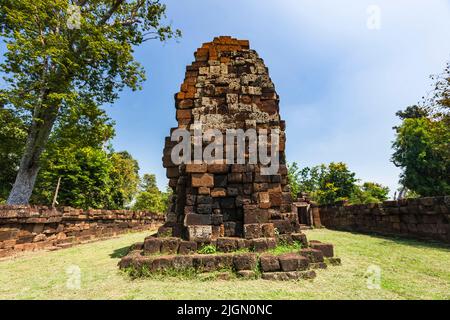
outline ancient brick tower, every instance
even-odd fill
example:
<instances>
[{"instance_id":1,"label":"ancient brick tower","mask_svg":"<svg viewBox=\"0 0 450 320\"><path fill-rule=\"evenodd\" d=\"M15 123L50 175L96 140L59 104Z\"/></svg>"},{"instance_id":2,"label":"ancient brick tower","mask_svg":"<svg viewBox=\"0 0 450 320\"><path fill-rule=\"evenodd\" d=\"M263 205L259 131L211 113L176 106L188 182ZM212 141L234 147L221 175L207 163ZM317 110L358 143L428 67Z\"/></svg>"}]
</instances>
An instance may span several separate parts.
<instances>
[{"instance_id":1,"label":"ancient brick tower","mask_svg":"<svg viewBox=\"0 0 450 320\"><path fill-rule=\"evenodd\" d=\"M185 80L175 98L178 127L172 129L170 137L166 138L163 161L174 194L163 226L159 228L157 235L153 234L145 238L143 242L132 245L130 251L119 263L120 269L129 269L134 276L141 276L153 272L188 270L201 273L226 270L249 279L261 278L269 280L310 279L316 276L314 269L326 268L328 264L340 264L339 258L333 258L333 245L307 240L306 235L300 231L297 212L290 196L284 152L285 138L285 126L279 115L279 100L264 64L255 51L249 49L248 41L237 40L230 37L219 37L201 47L195 54L196 61L187 67ZM210 139L197 140L195 132L206 133L208 129L215 129L215 139L231 129L254 133L248 140L256 140L268 136L265 130L277 135L270 135L270 140L262 141L262 145L270 147L271 163L260 161L261 154L257 151L258 161L250 161L256 152L247 145L239 150L239 139L225 135L226 146L240 152L214 152L214 161L204 157L198 162L180 161L172 156L180 145L178 139L171 140L178 133L183 133L189 147L184 155L196 155L196 148L204 155L210 146ZM282 244L290 244L293 251L278 255L269 251ZM274 155L279 155L279 166L269 174L264 170L273 163ZM215 249L222 254L214 254Z\"/></svg>"},{"instance_id":2,"label":"ancient brick tower","mask_svg":"<svg viewBox=\"0 0 450 320\"><path fill-rule=\"evenodd\" d=\"M297 213L292 213L292 201L288 184L284 150L285 142L285 124L279 114L279 98L263 61L254 50L249 49L249 42L245 40L237 40L230 37L219 37L205 44L195 52L195 61L186 68L186 75L180 91L175 95L176 113L179 128L193 131L195 122L201 121L203 131L207 129L218 129L225 134L225 129L254 129L258 132L265 128L269 133L279 131L279 170L275 174L267 175L262 174L260 164L229 164L225 160L225 153L222 160L211 163L201 163L174 165L171 159L171 151L178 141L171 141L171 137L167 137L164 150L163 161L174 194L170 206L165 225L159 229L159 236L172 236L200 242L214 240L221 237L237 237L249 239L262 238L273 238L298 232L299 228ZM246 147L245 154L247 160L251 151ZM268 143L270 152L271 139Z\"/></svg>"}]
</instances>

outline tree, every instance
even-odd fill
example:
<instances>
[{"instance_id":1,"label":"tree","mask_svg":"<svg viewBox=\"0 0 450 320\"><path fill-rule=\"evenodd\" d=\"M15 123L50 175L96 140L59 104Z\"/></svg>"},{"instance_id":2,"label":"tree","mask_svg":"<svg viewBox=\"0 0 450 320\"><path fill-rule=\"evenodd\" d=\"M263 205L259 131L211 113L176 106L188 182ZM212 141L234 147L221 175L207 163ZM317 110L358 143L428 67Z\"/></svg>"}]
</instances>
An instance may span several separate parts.
<instances>
[{"instance_id":1,"label":"tree","mask_svg":"<svg viewBox=\"0 0 450 320\"><path fill-rule=\"evenodd\" d=\"M311 168L307 167L300 169L296 163L288 167L288 176L291 189L295 189L296 195L299 192L309 193L312 199L322 204L331 204L336 201L349 199L353 193L356 187L356 182L355 173L349 171L346 164L341 162L335 163L333 162L328 165L322 164Z\"/></svg>"},{"instance_id":2,"label":"tree","mask_svg":"<svg viewBox=\"0 0 450 320\"><path fill-rule=\"evenodd\" d=\"M97 105L112 103L117 99L119 91L126 87L137 90L145 77L143 69L133 56L133 48L150 39L165 40L172 37L180 36L180 32L162 24L166 7L157 1L145 0L78 0L75 7L69 7L69 0L3 0L0 9L0 34L6 42L7 48L4 61L0 66L0 71L4 73L8 88L0 92L1 100L8 106L32 115L26 143L15 182L8 198L8 204L27 204L31 195L39 169L39 161L54 125L63 108L78 104ZM80 16L72 14L80 9Z\"/></svg>"},{"instance_id":3,"label":"tree","mask_svg":"<svg viewBox=\"0 0 450 320\"><path fill-rule=\"evenodd\" d=\"M395 165L403 169L400 177L400 183L409 189L423 196L429 196L446 195L450 194L450 130L448 125L442 120L437 120L423 117L421 118L412 118L404 119L401 126L396 128L397 136L393 144L394 152L392 160Z\"/></svg>"},{"instance_id":4,"label":"tree","mask_svg":"<svg viewBox=\"0 0 450 320\"><path fill-rule=\"evenodd\" d=\"M298 164L295 162L292 163L287 165L288 171L288 181L290 186L291 194L293 199L297 199L298 195L300 192L300 181L301 183L300 176L300 169L298 168Z\"/></svg>"},{"instance_id":5,"label":"tree","mask_svg":"<svg viewBox=\"0 0 450 320\"><path fill-rule=\"evenodd\" d=\"M108 154L103 150L90 147L84 147L66 152L66 149L60 149L56 150L52 157L46 159L45 170L41 171L35 194L33 196L32 201L41 204L51 204L57 182L60 177L61 179L60 189L58 195L58 205L69 206L86 209L91 208L100 208L110 209L113 202L110 173L112 170L112 163L108 157Z\"/></svg>"},{"instance_id":6,"label":"tree","mask_svg":"<svg viewBox=\"0 0 450 320\"><path fill-rule=\"evenodd\" d=\"M112 169L110 174L113 205L117 208L123 208L129 205L138 191L139 177L139 164L128 152L124 151L123 152L113 153L111 154Z\"/></svg>"},{"instance_id":7,"label":"tree","mask_svg":"<svg viewBox=\"0 0 450 320\"><path fill-rule=\"evenodd\" d=\"M141 190L136 197L136 201L133 207L133 210L140 211L147 211L160 213L164 213L167 209L171 193L170 188L167 188L166 192L161 192L158 188L156 182L156 178L154 174L145 174L142 179Z\"/></svg>"},{"instance_id":8,"label":"tree","mask_svg":"<svg viewBox=\"0 0 450 320\"><path fill-rule=\"evenodd\" d=\"M0 203L5 201L13 184L17 172L17 168L19 165L21 153L24 146L27 134L26 125L23 120L18 115L14 114L13 110L5 109L0 107L0 188Z\"/></svg>"},{"instance_id":9,"label":"tree","mask_svg":"<svg viewBox=\"0 0 450 320\"><path fill-rule=\"evenodd\" d=\"M317 194L318 201L322 204L330 204L340 200L348 200L354 192L357 179L355 177L355 173L349 171L346 164L341 162L336 163L332 162L327 167L323 167L320 173Z\"/></svg>"},{"instance_id":10,"label":"tree","mask_svg":"<svg viewBox=\"0 0 450 320\"><path fill-rule=\"evenodd\" d=\"M389 188L377 183L371 182L366 182L361 186L357 186L354 191L352 195L350 196L349 201L352 204L360 204L375 203L379 203L388 199Z\"/></svg>"},{"instance_id":11,"label":"tree","mask_svg":"<svg viewBox=\"0 0 450 320\"><path fill-rule=\"evenodd\" d=\"M323 165L311 167L307 167L300 169L297 163L293 161L292 165L288 164L288 179L291 189L292 198L296 199L300 193L306 193L310 194L316 191L318 188L320 172L324 170L325 166Z\"/></svg>"},{"instance_id":12,"label":"tree","mask_svg":"<svg viewBox=\"0 0 450 320\"><path fill-rule=\"evenodd\" d=\"M393 127L396 131L396 138L392 145L394 152L391 160L396 166L401 168L400 184L415 194L425 196L450 195L450 87L450 68L448 63L443 74L431 77L437 81L429 98L424 99L420 106L411 106L402 111L396 112L402 121L401 126Z\"/></svg>"}]
</instances>

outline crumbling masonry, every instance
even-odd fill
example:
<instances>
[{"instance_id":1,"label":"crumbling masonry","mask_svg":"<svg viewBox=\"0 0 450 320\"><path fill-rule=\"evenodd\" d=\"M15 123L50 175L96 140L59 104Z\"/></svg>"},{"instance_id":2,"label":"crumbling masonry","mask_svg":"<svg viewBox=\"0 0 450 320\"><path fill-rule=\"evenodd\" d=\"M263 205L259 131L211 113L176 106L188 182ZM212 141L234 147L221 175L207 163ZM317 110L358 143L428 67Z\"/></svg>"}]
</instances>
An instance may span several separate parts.
<instances>
[{"instance_id":1,"label":"crumbling masonry","mask_svg":"<svg viewBox=\"0 0 450 320\"><path fill-rule=\"evenodd\" d=\"M163 162L174 194L166 224L160 231L191 240L202 240L207 241L223 237L242 237L249 239L265 237L274 238L276 229L280 234L288 234L299 230L297 215L292 213L292 204L285 162L285 122L281 120L279 113L279 99L264 62L254 50L250 50L248 41L235 40L229 37L220 37L209 43L205 43L195 54L196 60L186 69L186 76L180 92L175 95L178 128L185 128L193 131L194 121L202 122L202 131L209 129L218 129L225 135L225 129L254 129L259 130L266 129L268 133L276 129L280 131L279 148L280 169L276 175L262 175L261 165L247 164L226 164L224 159L213 164L200 163L175 166L171 160L172 147L177 143L167 137L164 151ZM246 145L246 159L248 163L249 149ZM233 142L237 151L237 138Z\"/></svg>"},{"instance_id":2,"label":"crumbling masonry","mask_svg":"<svg viewBox=\"0 0 450 320\"><path fill-rule=\"evenodd\" d=\"M163 154L163 162L173 193L165 224L159 228L157 236L148 236L143 243L135 244L129 254L118 263L121 268L147 269L153 272L170 268L180 269L191 268L204 272L228 268L245 277L254 277L256 268L260 268L263 279L282 280L315 277L314 268L326 268L326 262L339 264L339 259L333 257L333 245L317 242L307 242L306 235L301 232L296 208L293 203L288 182L285 155L285 123L279 116L279 99L264 62L255 51L249 48L249 42L228 37L219 37L205 44L195 52L195 61L186 68L186 75L180 91L175 96L177 128L172 128L170 136L166 138ZM255 130L258 138L263 135L271 137L266 141L268 156L278 155L279 167L275 173L267 175L258 157L258 162L247 161L256 153L245 142L244 163L237 163L238 140L233 138L231 144L234 148L231 165L226 155L216 155L215 162L174 163L172 152L179 141L172 141L172 133L178 129L185 129L193 133L198 126L200 122L202 132L212 129L219 130L225 137L223 142L230 144L230 137L225 135L228 129ZM269 253L259 254L274 248L281 243L286 244L301 243L301 250L278 256ZM213 244L221 254L199 254L198 250L206 244ZM188 142L194 154L196 142L202 152L212 141L197 142L193 139ZM275 141L271 133L278 133Z\"/></svg>"}]
</instances>

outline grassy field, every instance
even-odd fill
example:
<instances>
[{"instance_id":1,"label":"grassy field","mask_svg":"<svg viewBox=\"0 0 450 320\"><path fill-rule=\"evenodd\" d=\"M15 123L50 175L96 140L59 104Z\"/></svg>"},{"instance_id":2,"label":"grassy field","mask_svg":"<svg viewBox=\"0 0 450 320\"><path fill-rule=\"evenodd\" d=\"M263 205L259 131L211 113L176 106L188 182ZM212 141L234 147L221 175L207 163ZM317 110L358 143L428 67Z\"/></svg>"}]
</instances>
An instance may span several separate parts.
<instances>
[{"instance_id":1,"label":"grassy field","mask_svg":"<svg viewBox=\"0 0 450 320\"><path fill-rule=\"evenodd\" d=\"M117 269L117 263L129 245L142 240L147 233L137 233L124 235L119 238L88 244L53 252L42 252L28 253L18 257L0 261L0 299L450 299L450 248L438 244L333 231L323 229L307 231L308 239L334 243L336 255L342 258L342 265L318 271L317 279L294 282L275 282L263 280L238 280L222 281L182 280L175 278L166 278L162 280L147 279L131 280ZM381 288L369 289L367 285L368 268L381 270ZM80 277L74 277L79 271Z\"/></svg>"}]
</instances>

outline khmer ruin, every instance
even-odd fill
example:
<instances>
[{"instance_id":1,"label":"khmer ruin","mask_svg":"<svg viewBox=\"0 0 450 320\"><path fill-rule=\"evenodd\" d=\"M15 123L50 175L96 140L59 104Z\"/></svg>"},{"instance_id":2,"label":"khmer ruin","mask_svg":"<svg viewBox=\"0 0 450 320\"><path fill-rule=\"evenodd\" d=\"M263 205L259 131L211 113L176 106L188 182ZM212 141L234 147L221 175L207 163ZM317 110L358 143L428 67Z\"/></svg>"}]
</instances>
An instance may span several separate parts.
<instances>
[{"instance_id":1,"label":"khmer ruin","mask_svg":"<svg viewBox=\"0 0 450 320\"><path fill-rule=\"evenodd\" d=\"M314 276L311 267L326 267L324 257L337 264L340 260L333 258L333 245L317 242L309 242L301 231L297 210L292 198L287 176L285 152L285 122L281 119L279 111L279 98L266 66L255 50L250 49L249 41L223 36L204 44L195 53L195 61L187 67L184 81L175 97L177 127L170 130L170 135L166 137L162 160L173 192L165 224L160 227L156 236L147 237L143 243L136 244L130 254L121 260L121 268L146 265L152 270L181 266L211 271L225 265L241 273L250 273L261 264L264 277L272 279L310 278ZM289 243L300 242L303 250L278 256L265 255L260 257L255 253L274 249L278 243ZM181 140L173 133L181 129L190 134L187 138L190 146L181 153L173 151ZM197 255L198 248L213 243L219 252L228 252L228 255ZM205 154L212 144L226 146L211 151L212 159L198 161L194 153ZM203 132L215 130L214 139L195 138L195 130ZM252 141L263 147L263 152L252 147ZM190 161L174 161L174 154ZM248 253L232 254L240 250L248 250ZM273 161L264 163L264 156ZM157 253L167 256L151 256ZM239 131L245 135L238 135Z\"/></svg>"}]
</instances>

